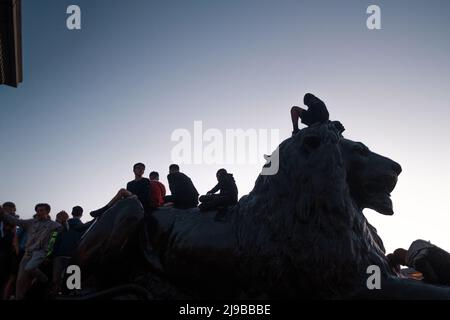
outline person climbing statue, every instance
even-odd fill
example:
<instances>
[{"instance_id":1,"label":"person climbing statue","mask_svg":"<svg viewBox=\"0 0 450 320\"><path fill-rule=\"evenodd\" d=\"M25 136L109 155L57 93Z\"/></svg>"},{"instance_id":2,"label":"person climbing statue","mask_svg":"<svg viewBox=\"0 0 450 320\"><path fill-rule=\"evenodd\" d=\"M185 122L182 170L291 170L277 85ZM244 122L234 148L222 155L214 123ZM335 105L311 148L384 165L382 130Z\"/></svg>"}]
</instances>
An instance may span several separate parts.
<instances>
[{"instance_id":1,"label":"person climbing statue","mask_svg":"<svg viewBox=\"0 0 450 320\"><path fill-rule=\"evenodd\" d=\"M291 109L291 117L293 126L293 130L292 134L296 134L299 130L298 123L298 119L300 118L302 123L308 126L311 126L317 124L325 123L329 121L329 113L326 107L325 103L311 93L306 93L303 100L304 101L304 105L309 106L307 110L297 106L293 106Z\"/></svg>"}]
</instances>

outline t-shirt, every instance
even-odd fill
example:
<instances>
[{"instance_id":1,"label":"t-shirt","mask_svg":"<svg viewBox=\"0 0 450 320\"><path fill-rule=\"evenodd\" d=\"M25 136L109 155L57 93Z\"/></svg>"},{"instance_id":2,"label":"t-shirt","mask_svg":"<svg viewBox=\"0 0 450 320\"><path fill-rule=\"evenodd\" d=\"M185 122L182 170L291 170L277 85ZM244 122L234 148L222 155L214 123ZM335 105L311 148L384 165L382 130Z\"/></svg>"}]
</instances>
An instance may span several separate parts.
<instances>
[{"instance_id":1,"label":"t-shirt","mask_svg":"<svg viewBox=\"0 0 450 320\"><path fill-rule=\"evenodd\" d=\"M142 178L139 180L135 180L128 182L127 186L127 190L137 196L143 207L145 212L147 212L151 210L152 206L151 201L151 197L150 180L146 178Z\"/></svg>"},{"instance_id":2,"label":"t-shirt","mask_svg":"<svg viewBox=\"0 0 450 320\"><path fill-rule=\"evenodd\" d=\"M170 173L167 177L169 184L169 186L175 206L188 208L197 206L198 202L198 197L199 195L194 185L189 177L183 173L179 172L173 172L175 173Z\"/></svg>"},{"instance_id":3,"label":"t-shirt","mask_svg":"<svg viewBox=\"0 0 450 320\"><path fill-rule=\"evenodd\" d=\"M228 173L225 177L222 178L214 188L209 191L209 193L214 193L220 190L220 195L229 197L231 198L233 202L237 202L238 196L238 190L236 185L235 180L232 174Z\"/></svg>"},{"instance_id":4,"label":"t-shirt","mask_svg":"<svg viewBox=\"0 0 450 320\"><path fill-rule=\"evenodd\" d=\"M308 106L308 110L302 112L300 116L301 122L308 126L309 126L315 123L323 123L329 121L329 114L327 109L325 103L318 98L311 94L306 94L304 100L304 104Z\"/></svg>"},{"instance_id":5,"label":"t-shirt","mask_svg":"<svg viewBox=\"0 0 450 320\"><path fill-rule=\"evenodd\" d=\"M164 185L160 182L156 180L150 180L151 190L151 194L152 202L154 206L159 207L163 205L164 203L164 198L166 194L166 190Z\"/></svg>"}]
</instances>

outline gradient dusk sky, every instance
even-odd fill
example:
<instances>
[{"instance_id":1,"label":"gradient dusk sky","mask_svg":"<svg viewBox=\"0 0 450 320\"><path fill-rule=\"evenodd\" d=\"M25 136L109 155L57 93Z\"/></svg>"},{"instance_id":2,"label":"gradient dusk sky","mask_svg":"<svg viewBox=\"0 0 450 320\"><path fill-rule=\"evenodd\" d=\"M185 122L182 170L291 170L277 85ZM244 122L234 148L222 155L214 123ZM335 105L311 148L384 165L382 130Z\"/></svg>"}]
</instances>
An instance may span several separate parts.
<instances>
[{"instance_id":1,"label":"gradient dusk sky","mask_svg":"<svg viewBox=\"0 0 450 320\"><path fill-rule=\"evenodd\" d=\"M415 239L422 238L450 251L450 125L450 1L441 0L419 1L393 1L207 0L163 1L137 0L22 0L24 81L18 88L0 86L0 129L1 167L0 202L14 201L22 218L31 217L36 202L49 202L52 206L52 217L60 210L70 211L75 204L84 207L86 220L89 212L102 206L133 177L132 164L139 161L147 165L146 175L152 170L159 171L164 184L174 145L170 134L179 127L193 131L194 121L202 121L204 128L231 129L279 129L281 140L289 137L291 130L289 112L291 105L302 105L303 93L312 92L326 102L333 120L340 120L346 128L345 137L363 142L372 150L401 163L403 170L392 196L395 216L383 216L365 209L366 218L376 227L388 250L408 246ZM221 165L185 164L180 168L191 177L201 194L215 185L215 172ZM241 197L250 191L261 168L260 164L222 165L236 176ZM71 31L66 28L66 8L72 4L80 5L82 13L82 30ZM381 7L382 30L368 30L366 9L371 3Z\"/></svg>"}]
</instances>

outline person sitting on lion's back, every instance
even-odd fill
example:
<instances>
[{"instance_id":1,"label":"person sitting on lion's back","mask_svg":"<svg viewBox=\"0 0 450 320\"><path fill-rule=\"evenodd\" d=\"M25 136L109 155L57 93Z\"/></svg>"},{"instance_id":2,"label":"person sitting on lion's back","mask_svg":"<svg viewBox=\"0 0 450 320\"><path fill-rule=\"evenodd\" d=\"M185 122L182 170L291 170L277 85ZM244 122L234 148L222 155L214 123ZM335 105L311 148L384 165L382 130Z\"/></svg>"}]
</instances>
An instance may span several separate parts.
<instances>
[{"instance_id":1,"label":"person sitting on lion's back","mask_svg":"<svg viewBox=\"0 0 450 320\"><path fill-rule=\"evenodd\" d=\"M206 211L215 209L219 207L226 207L234 205L238 202L238 190L233 175L222 168L217 171L216 176L218 183L214 188L207 192L207 194L200 197L200 203L199 207L201 211ZM218 191L220 191L220 194L214 194Z\"/></svg>"},{"instance_id":2,"label":"person sitting on lion's back","mask_svg":"<svg viewBox=\"0 0 450 320\"><path fill-rule=\"evenodd\" d=\"M141 203L143 207L145 212L151 212L153 207L151 197L151 192L150 183L149 179L143 177L145 170L145 165L142 163L136 163L133 167L133 171L135 175L135 179L127 183L126 189L133 194L137 196Z\"/></svg>"},{"instance_id":3,"label":"person sitting on lion's back","mask_svg":"<svg viewBox=\"0 0 450 320\"><path fill-rule=\"evenodd\" d=\"M105 212L119 201L132 196L135 195L142 205L144 212L149 213L154 209L152 205L151 196L150 181L146 178L142 178L145 171L145 164L141 163L136 163L133 167L133 172L135 176L134 180L127 183L126 189L120 189L114 197L110 200L108 204L101 208L90 212L90 215L95 218L99 217Z\"/></svg>"},{"instance_id":4,"label":"person sitting on lion's back","mask_svg":"<svg viewBox=\"0 0 450 320\"><path fill-rule=\"evenodd\" d=\"M311 126L317 124L325 123L329 121L329 113L326 106L324 102L312 94L307 92L304 97L304 104L308 107L308 111L302 108L294 105L291 109L291 118L293 126L293 135L299 131L298 122L299 117L302 123L308 126Z\"/></svg>"},{"instance_id":5,"label":"person sitting on lion's back","mask_svg":"<svg viewBox=\"0 0 450 320\"><path fill-rule=\"evenodd\" d=\"M173 203L174 207L182 209L186 209L193 208L197 207L198 203L198 198L199 194L192 181L187 175L179 171L179 166L175 164L169 165L169 173L167 177L171 194L165 197L165 203Z\"/></svg>"},{"instance_id":6,"label":"person sitting on lion's back","mask_svg":"<svg viewBox=\"0 0 450 320\"><path fill-rule=\"evenodd\" d=\"M164 198L166 194L166 190L164 185L159 181L159 173L155 171L152 171L149 176L150 182L151 193L152 205L156 208L162 206L164 203Z\"/></svg>"}]
</instances>

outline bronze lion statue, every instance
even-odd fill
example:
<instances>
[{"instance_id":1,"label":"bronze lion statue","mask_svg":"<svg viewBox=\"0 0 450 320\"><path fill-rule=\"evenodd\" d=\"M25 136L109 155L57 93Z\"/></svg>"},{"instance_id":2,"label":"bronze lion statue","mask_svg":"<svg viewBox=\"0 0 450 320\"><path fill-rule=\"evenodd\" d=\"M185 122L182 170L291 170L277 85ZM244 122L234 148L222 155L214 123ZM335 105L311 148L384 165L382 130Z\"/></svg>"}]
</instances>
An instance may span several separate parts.
<instances>
[{"instance_id":1,"label":"bronze lion statue","mask_svg":"<svg viewBox=\"0 0 450 320\"><path fill-rule=\"evenodd\" d=\"M392 275L386 260L384 246L374 227L370 225L362 212L363 208L370 208L382 214L393 215L393 209L390 197L402 169L398 163L371 151L363 144L346 139L342 136L343 126L336 122L306 128L282 142L278 148L279 170L275 175L259 175L252 191L241 198L236 206L229 208L225 215L217 220L217 212L201 212L197 209L184 210L161 208L145 216L136 198L125 199L106 213L80 245L80 266L94 275L104 272L124 274L114 261L119 261L123 255L125 243L134 243L133 248L139 247L140 257L127 258L127 264L139 265L132 281L147 289L155 299L201 298L263 299L268 298L283 299L302 298L325 299L388 299L450 298L450 289L423 284L416 281L399 279ZM112 240L88 255L100 256L106 251L111 258L99 262L93 267L85 253L105 236ZM367 283L369 266L378 266L381 279L381 289L368 290ZM102 226L111 225L111 221L120 221L122 216L139 217L129 224L122 223L116 236Z\"/></svg>"}]
</instances>

